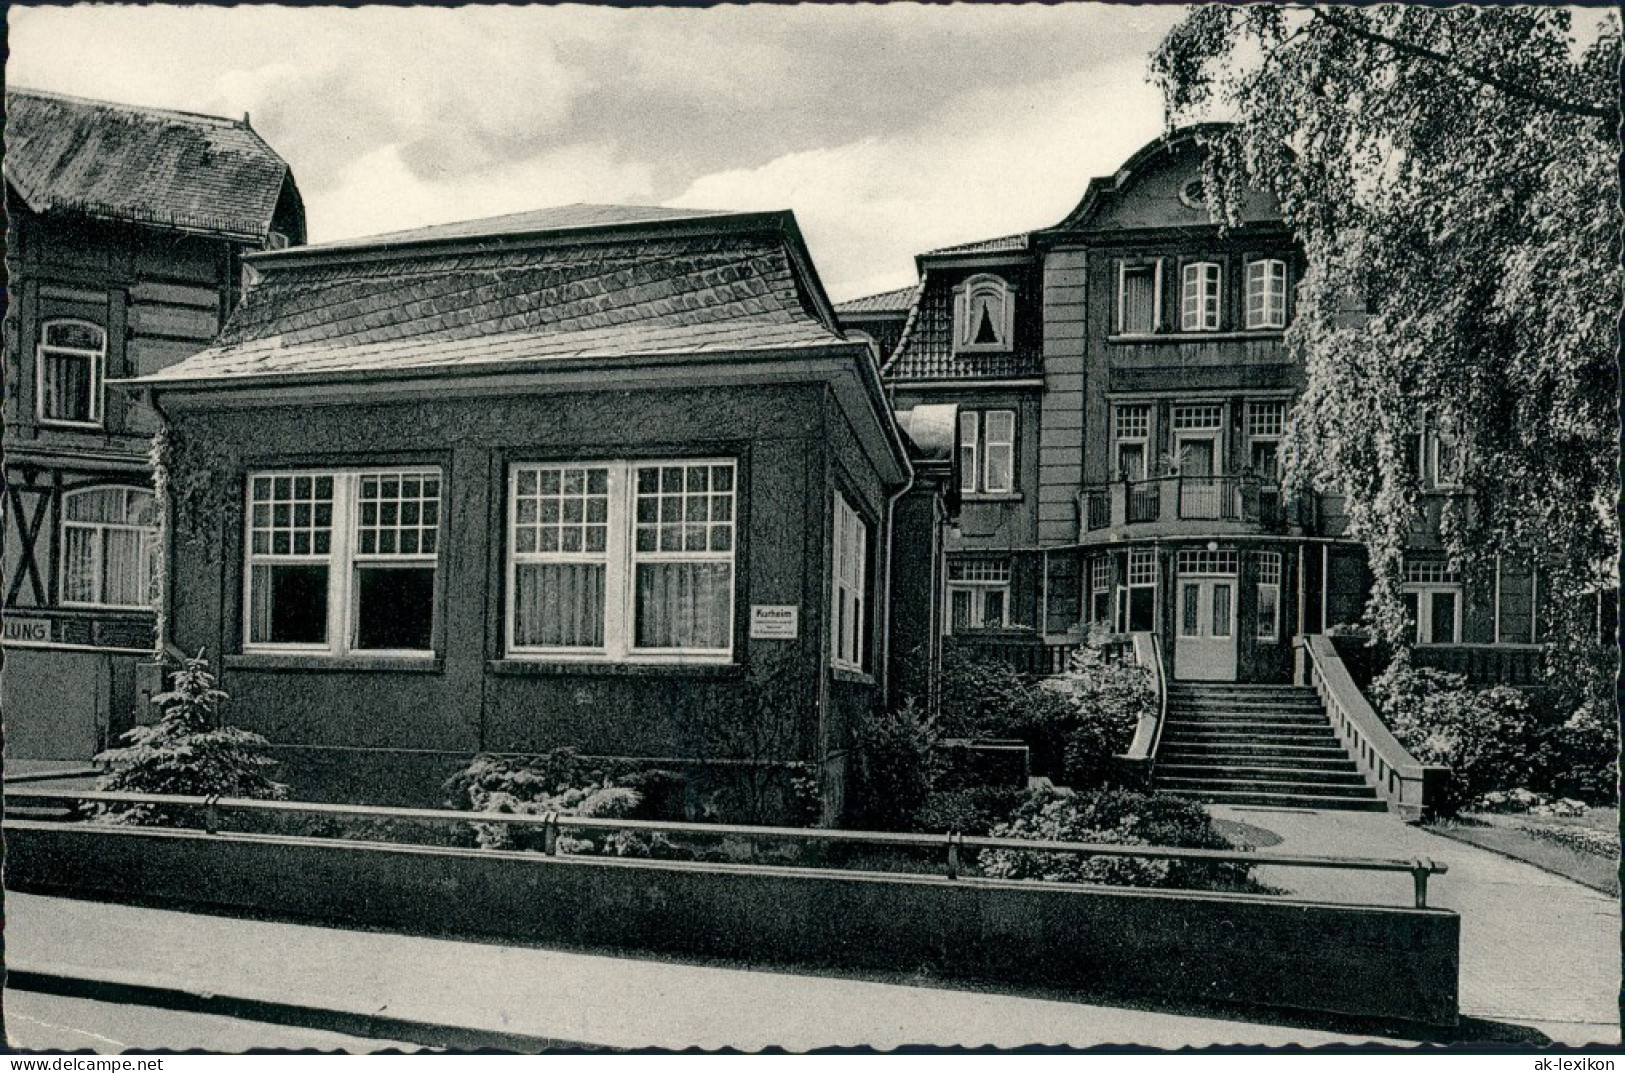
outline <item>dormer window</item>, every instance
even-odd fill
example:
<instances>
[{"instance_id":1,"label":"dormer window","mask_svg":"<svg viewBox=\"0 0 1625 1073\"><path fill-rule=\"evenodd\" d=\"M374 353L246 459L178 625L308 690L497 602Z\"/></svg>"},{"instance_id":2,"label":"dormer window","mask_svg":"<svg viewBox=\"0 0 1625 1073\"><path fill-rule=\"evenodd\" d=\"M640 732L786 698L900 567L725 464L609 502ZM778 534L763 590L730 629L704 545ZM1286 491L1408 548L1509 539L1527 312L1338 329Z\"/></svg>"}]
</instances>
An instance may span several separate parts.
<instances>
[{"instance_id":1,"label":"dormer window","mask_svg":"<svg viewBox=\"0 0 1625 1073\"><path fill-rule=\"evenodd\" d=\"M961 352L992 351L1010 351L1013 335L1013 293L1004 280L993 275L976 275L967 280L955 291L955 350Z\"/></svg>"},{"instance_id":2,"label":"dormer window","mask_svg":"<svg viewBox=\"0 0 1625 1073\"><path fill-rule=\"evenodd\" d=\"M1181 329L1186 332L1219 330L1222 287L1222 270L1219 264L1211 262L1196 262L1184 265L1183 276Z\"/></svg>"}]
</instances>

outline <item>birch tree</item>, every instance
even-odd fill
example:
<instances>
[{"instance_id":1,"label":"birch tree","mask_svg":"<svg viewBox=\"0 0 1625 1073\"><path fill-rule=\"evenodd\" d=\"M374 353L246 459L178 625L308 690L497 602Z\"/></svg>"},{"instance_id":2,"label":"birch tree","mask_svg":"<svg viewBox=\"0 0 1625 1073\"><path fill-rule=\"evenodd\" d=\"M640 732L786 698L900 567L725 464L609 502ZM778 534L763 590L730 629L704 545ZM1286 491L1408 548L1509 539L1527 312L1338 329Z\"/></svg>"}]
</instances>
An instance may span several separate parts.
<instances>
[{"instance_id":1,"label":"birch tree","mask_svg":"<svg viewBox=\"0 0 1625 1073\"><path fill-rule=\"evenodd\" d=\"M1617 329L1621 305L1618 157L1620 30L1617 14L1546 7L1281 7L1213 5L1197 8L1164 39L1151 64L1173 126L1195 118L1232 118L1234 125L1210 136L1204 173L1211 210L1228 222L1243 182L1271 191L1309 258L1286 345L1307 371L1307 389L1295 411L1287 461L1289 481L1345 496L1353 534L1368 548L1375 582L1367 620L1384 639L1402 647L1408 620L1400 596L1403 545L1419 517L1423 489L1408 456L1425 421L1455 434L1460 450L1462 495L1448 496L1441 525L1444 547L1470 580L1486 580L1497 555L1541 565L1542 603L1552 607L1551 640L1563 652L1553 666L1589 668L1593 688L1612 678L1597 655L1594 595L1617 561L1618 421Z\"/></svg>"}]
</instances>

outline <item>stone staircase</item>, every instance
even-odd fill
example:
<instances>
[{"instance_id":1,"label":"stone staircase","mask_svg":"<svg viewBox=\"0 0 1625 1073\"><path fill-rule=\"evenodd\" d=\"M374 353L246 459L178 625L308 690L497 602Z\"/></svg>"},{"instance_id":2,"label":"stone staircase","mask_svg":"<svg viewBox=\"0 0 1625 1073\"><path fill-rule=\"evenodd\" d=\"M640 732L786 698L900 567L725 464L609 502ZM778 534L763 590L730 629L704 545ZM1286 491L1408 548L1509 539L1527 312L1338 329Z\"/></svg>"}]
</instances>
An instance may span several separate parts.
<instances>
[{"instance_id":1,"label":"stone staircase","mask_svg":"<svg viewBox=\"0 0 1625 1073\"><path fill-rule=\"evenodd\" d=\"M1173 683L1169 684L1167 716L1156 758L1153 781L1155 790L1212 803L1385 812L1387 806L1361 774L1337 738L1315 692L1307 687L1221 683Z\"/></svg>"}]
</instances>

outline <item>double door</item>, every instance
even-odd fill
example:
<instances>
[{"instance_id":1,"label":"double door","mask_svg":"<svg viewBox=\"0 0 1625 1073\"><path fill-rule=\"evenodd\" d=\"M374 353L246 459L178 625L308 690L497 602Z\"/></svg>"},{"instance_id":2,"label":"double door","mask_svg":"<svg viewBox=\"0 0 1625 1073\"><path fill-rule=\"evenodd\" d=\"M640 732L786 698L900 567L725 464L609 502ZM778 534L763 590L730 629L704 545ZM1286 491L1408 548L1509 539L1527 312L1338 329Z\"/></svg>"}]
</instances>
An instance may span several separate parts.
<instances>
[{"instance_id":1,"label":"double door","mask_svg":"<svg viewBox=\"0 0 1625 1073\"><path fill-rule=\"evenodd\" d=\"M1176 607L1176 624L1174 674L1178 680L1235 681L1236 674L1236 578L1232 576L1199 576L1179 579Z\"/></svg>"}]
</instances>

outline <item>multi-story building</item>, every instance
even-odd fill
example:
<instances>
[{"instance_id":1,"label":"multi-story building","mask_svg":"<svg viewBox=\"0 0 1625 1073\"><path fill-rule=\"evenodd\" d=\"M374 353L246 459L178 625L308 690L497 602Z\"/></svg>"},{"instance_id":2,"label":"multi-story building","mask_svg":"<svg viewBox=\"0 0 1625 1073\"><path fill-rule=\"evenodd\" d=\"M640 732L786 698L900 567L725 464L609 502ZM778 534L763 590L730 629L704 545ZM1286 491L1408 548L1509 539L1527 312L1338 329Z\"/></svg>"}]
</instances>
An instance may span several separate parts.
<instances>
[{"instance_id":1,"label":"multi-story building","mask_svg":"<svg viewBox=\"0 0 1625 1073\"><path fill-rule=\"evenodd\" d=\"M7 758L87 759L130 723L136 698L136 662L153 648L152 582L159 557L148 445L160 419L151 405L104 386L111 379L151 374L203 348L216 334L241 293L242 252L304 242L304 211L289 167L244 120L140 108L13 88L8 90L5 161L9 303L5 334L4 705Z\"/></svg>"},{"instance_id":2,"label":"multi-story building","mask_svg":"<svg viewBox=\"0 0 1625 1073\"><path fill-rule=\"evenodd\" d=\"M1054 666L1090 623L1160 634L1173 678L1284 683L1293 673L1292 638L1360 620L1371 585L1362 547L1348 536L1340 500L1327 495L1290 498L1280 485L1284 430L1305 373L1283 344L1305 258L1266 196L1247 195L1236 226L1221 230L1210 218L1201 182L1202 128L1190 128L1145 146L1111 176L1092 180L1078 206L1052 228L924 253L917 260L920 282L897 343L883 360L884 378L900 412L925 402L957 404L962 510L944 581L948 629L1036 671ZM1406 559L1404 586L1419 643L1437 663L1513 680L1531 677L1540 628L1532 569L1508 561L1484 584L1465 585L1441 552L1435 526L1423 525ZM1456 490L1453 442L1427 422L1413 447L1431 517ZM843 317L855 328L891 295L844 304Z\"/></svg>"}]
</instances>

